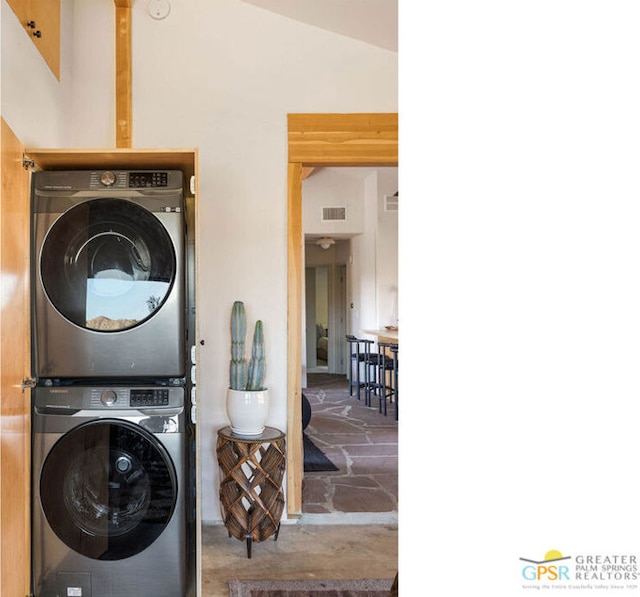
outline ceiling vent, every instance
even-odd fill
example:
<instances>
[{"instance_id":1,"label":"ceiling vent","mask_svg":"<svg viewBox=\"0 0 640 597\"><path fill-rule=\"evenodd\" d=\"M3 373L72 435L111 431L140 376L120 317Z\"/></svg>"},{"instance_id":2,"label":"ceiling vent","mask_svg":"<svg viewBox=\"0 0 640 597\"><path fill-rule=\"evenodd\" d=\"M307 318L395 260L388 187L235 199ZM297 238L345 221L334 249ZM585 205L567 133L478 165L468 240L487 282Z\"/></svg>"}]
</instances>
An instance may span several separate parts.
<instances>
[{"instance_id":1,"label":"ceiling vent","mask_svg":"<svg viewBox=\"0 0 640 597\"><path fill-rule=\"evenodd\" d=\"M322 207L322 213L321 217L322 221L347 221L347 209L345 205L340 207Z\"/></svg>"},{"instance_id":2,"label":"ceiling vent","mask_svg":"<svg viewBox=\"0 0 640 597\"><path fill-rule=\"evenodd\" d=\"M399 197L397 192L393 195L388 195L384 197L384 212L397 212L399 208Z\"/></svg>"}]
</instances>

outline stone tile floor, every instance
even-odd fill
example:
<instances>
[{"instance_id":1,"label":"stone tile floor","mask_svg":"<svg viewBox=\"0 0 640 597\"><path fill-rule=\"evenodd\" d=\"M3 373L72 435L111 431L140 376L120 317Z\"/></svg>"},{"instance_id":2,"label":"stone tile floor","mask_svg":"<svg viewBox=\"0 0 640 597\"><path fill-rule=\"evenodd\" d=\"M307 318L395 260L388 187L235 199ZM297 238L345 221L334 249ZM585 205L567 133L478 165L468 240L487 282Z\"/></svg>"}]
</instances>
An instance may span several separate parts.
<instances>
[{"instance_id":1,"label":"stone tile floor","mask_svg":"<svg viewBox=\"0 0 640 597\"><path fill-rule=\"evenodd\" d=\"M339 469L338 471L316 472L305 472L303 482L303 514L356 513L398 512L398 424L395 420L393 406L388 407L387 416L378 412L377 399L372 402L372 407L365 406L363 395L361 401L355 396L349 396L348 381L344 375L332 375L320 373L309 373L307 387L303 391L312 406L312 417L305 432L311 439Z\"/></svg>"}]
</instances>

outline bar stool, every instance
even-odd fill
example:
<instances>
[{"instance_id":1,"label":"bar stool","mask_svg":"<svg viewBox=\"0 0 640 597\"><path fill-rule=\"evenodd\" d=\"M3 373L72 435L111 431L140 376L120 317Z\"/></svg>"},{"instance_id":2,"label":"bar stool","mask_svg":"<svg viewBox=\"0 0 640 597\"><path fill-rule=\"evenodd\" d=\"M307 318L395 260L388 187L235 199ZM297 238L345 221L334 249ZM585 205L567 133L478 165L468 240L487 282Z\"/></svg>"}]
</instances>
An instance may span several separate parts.
<instances>
[{"instance_id":1,"label":"bar stool","mask_svg":"<svg viewBox=\"0 0 640 597\"><path fill-rule=\"evenodd\" d=\"M354 386L357 387L357 397L359 401L361 398L361 388L367 387L363 380L361 382L360 371L360 364L366 362L366 357L364 349L361 352L361 345L364 341L352 335L346 335L345 337L349 347L349 395L353 397L353 390ZM355 367L355 380L354 377L354 365Z\"/></svg>"},{"instance_id":2,"label":"bar stool","mask_svg":"<svg viewBox=\"0 0 640 597\"><path fill-rule=\"evenodd\" d=\"M377 390L378 384L378 355L376 352L372 352L373 340L365 339L361 339L361 342L364 346L364 372L365 378L363 383L363 387L365 392L365 406L371 406L371 394Z\"/></svg>"},{"instance_id":3,"label":"bar stool","mask_svg":"<svg viewBox=\"0 0 640 597\"><path fill-rule=\"evenodd\" d=\"M398 421L398 409L399 397L398 374L398 355L397 357L398 349L398 344L392 344L390 348L393 356L393 375L394 379L395 401L395 420Z\"/></svg>"},{"instance_id":4,"label":"bar stool","mask_svg":"<svg viewBox=\"0 0 640 597\"><path fill-rule=\"evenodd\" d=\"M397 353L398 345L394 343L383 342L379 342L376 366L377 370L377 381L375 385L376 393L378 397L378 405L379 413L383 413L387 416L387 399L394 400L397 408L397 376L398 364ZM391 351L391 355L387 354L387 349ZM387 384L387 378L390 374L390 378Z\"/></svg>"}]
</instances>

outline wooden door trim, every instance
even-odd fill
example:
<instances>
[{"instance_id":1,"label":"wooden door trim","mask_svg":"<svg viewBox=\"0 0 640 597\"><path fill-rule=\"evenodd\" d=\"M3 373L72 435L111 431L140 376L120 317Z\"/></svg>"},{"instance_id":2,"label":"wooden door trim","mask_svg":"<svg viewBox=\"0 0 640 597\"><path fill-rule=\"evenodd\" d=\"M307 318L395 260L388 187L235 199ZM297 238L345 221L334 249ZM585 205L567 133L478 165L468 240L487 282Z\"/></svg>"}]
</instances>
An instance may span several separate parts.
<instances>
[{"instance_id":1,"label":"wooden door trim","mask_svg":"<svg viewBox=\"0 0 640 597\"><path fill-rule=\"evenodd\" d=\"M363 114L288 114L288 165L287 194L288 216L287 263L288 285L287 334L287 427L288 431L287 468L287 514L290 519L302 516L302 495L303 461L301 396L302 348L303 247L302 216L302 175L308 173L310 168L325 167L382 167L398 165L398 113L367 113Z\"/></svg>"}]
</instances>

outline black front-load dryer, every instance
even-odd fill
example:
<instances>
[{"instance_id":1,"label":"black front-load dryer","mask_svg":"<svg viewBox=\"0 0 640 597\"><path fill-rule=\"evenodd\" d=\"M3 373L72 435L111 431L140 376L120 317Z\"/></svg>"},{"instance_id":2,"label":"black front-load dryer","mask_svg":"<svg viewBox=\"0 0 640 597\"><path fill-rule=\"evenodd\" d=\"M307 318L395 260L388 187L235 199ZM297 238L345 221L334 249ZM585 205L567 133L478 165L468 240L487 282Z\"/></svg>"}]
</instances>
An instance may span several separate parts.
<instances>
[{"instance_id":1,"label":"black front-load dryer","mask_svg":"<svg viewBox=\"0 0 640 597\"><path fill-rule=\"evenodd\" d=\"M45 379L180 378L185 375L185 312L184 247L185 227L182 171L47 171L35 173L32 179L32 249L33 351L34 373L40 384Z\"/></svg>"}]
</instances>

